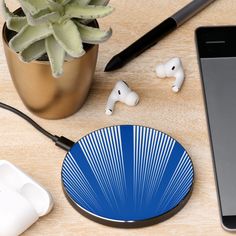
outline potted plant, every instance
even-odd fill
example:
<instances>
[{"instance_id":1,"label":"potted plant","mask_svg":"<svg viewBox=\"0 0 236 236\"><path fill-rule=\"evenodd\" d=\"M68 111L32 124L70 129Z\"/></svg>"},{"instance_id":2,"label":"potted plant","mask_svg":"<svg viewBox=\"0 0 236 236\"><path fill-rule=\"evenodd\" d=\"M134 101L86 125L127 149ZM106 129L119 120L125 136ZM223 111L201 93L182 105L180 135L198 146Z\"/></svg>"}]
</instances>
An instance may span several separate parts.
<instances>
[{"instance_id":1,"label":"potted plant","mask_svg":"<svg viewBox=\"0 0 236 236\"><path fill-rule=\"evenodd\" d=\"M22 100L28 109L35 114L41 117L49 119L57 119L66 117L74 113L80 109L86 98L92 82L96 65L98 49L98 44L107 40L112 35L112 30L103 31L99 29L96 19L108 15L113 11L113 7L107 6L108 0L19 0L21 8L12 13L8 9L4 0L2 0L2 9L6 22L3 28L2 34L5 53L10 73L16 88Z\"/></svg>"}]
</instances>

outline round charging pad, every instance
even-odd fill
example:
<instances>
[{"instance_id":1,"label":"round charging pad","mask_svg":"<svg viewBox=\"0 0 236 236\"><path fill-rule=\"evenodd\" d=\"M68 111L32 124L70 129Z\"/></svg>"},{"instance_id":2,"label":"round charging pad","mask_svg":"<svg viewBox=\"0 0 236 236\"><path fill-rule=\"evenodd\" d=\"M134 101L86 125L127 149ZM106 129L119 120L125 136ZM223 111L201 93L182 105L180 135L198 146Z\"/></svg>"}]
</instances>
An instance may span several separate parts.
<instances>
[{"instance_id":1,"label":"round charging pad","mask_svg":"<svg viewBox=\"0 0 236 236\"><path fill-rule=\"evenodd\" d=\"M62 182L66 196L72 205L81 213L91 219L107 225L119 227L139 227L153 224L168 219L182 208L190 197L194 180L194 173L193 164L189 156L183 147L174 139L164 133L150 128L139 126L124 125L105 128L95 131L80 139L67 154L62 167Z\"/></svg>"}]
</instances>

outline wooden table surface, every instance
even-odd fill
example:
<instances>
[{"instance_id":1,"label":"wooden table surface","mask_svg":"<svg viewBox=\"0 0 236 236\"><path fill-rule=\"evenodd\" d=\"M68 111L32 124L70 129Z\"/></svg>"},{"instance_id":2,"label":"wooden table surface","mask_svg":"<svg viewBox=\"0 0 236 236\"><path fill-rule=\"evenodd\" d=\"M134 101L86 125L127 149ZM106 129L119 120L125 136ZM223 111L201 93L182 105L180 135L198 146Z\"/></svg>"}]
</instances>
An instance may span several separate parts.
<instances>
[{"instance_id":1,"label":"wooden table surface","mask_svg":"<svg viewBox=\"0 0 236 236\"><path fill-rule=\"evenodd\" d=\"M63 135L75 140L96 129L106 126L121 124L137 124L152 127L165 132L179 140L191 156L195 166L196 180L192 196L185 208L172 218L160 224L140 229L119 229L107 227L93 222L85 218L75 211L66 200L61 187L60 171L65 152L58 148L24 121L13 114L3 110L0 111L0 140L1 158L10 161L21 168L44 186L52 193L55 203L53 211L30 228L24 235L39 235L102 236L106 235L119 236L178 235L224 235L229 234L221 228L208 134L194 39L194 30L200 25L227 25L236 23L236 0L218 0L204 11L138 58L120 70L113 73L104 73L103 70L105 65L111 57L167 17L189 2L188 0L111 0L111 3L117 10L110 16L100 20L101 27L107 27L111 25L114 31L113 37L106 43L100 46L100 52L94 82L87 101L81 110L70 118L54 121L43 120L29 113L20 100L11 81L2 47L0 49L0 101L7 103L16 107L27 113L40 124L54 134ZM132 88L138 92L141 98L140 104L132 109L118 103L113 117L105 116L104 109L107 97L116 81L121 79L129 83ZM175 56L181 57L186 71L186 80L182 90L179 94L175 94L171 91L172 79L163 80L156 78L154 71L156 64ZM7 0L11 9L15 9L18 5L14 0ZM1 16L0 25L2 26L4 21Z\"/></svg>"}]
</instances>

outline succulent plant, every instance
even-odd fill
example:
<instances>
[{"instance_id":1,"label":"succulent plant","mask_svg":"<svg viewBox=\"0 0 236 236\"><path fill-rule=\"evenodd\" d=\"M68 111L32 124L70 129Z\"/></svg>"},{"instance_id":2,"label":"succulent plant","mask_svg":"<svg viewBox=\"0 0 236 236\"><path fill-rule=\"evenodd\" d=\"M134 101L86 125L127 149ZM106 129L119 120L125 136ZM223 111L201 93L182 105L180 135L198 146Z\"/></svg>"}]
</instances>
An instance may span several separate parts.
<instances>
[{"instance_id":1,"label":"succulent plant","mask_svg":"<svg viewBox=\"0 0 236 236\"><path fill-rule=\"evenodd\" d=\"M7 28L16 32L16 35L9 41L9 45L15 52L19 53L20 58L25 62L30 62L39 58L45 54L47 54L52 70L53 77L60 77L63 73L63 64L67 55L70 57L76 58L80 57L85 53L83 43L96 44L106 41L111 36L112 32L111 28L106 31L101 30L88 25L89 21L106 16L112 12L113 8L107 5L110 0L18 0L25 16L19 16L9 11L4 0L2 0L2 9L6 22Z\"/></svg>"}]
</instances>

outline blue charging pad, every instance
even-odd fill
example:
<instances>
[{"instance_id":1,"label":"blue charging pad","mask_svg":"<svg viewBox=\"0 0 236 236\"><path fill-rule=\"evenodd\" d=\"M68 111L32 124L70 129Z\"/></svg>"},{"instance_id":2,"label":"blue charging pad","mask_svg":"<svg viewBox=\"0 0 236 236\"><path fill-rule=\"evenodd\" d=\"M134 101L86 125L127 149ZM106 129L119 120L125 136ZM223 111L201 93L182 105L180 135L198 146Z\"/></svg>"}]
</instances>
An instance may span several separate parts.
<instances>
[{"instance_id":1,"label":"blue charging pad","mask_svg":"<svg viewBox=\"0 0 236 236\"><path fill-rule=\"evenodd\" d=\"M191 194L194 178L194 173L193 164L189 156L183 147L174 139L164 133L150 128L139 126L124 125L105 128L95 131L80 139L67 154L62 167L62 182L65 194L72 205L82 214L91 219L104 224L119 227L137 227L149 225L160 222L169 218L177 212L185 205Z\"/></svg>"}]
</instances>

